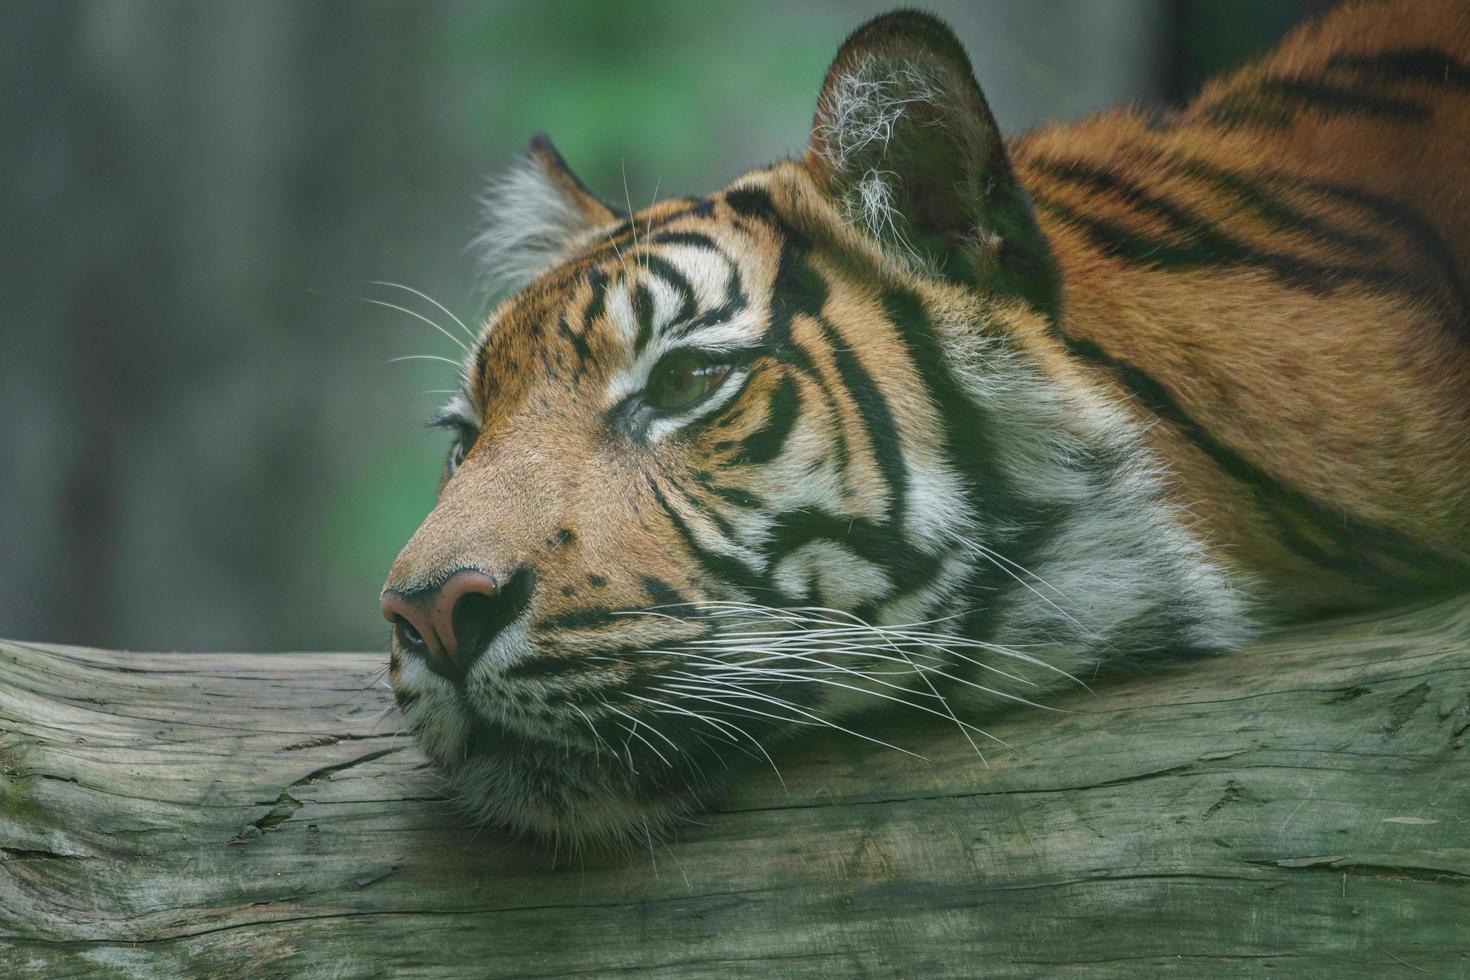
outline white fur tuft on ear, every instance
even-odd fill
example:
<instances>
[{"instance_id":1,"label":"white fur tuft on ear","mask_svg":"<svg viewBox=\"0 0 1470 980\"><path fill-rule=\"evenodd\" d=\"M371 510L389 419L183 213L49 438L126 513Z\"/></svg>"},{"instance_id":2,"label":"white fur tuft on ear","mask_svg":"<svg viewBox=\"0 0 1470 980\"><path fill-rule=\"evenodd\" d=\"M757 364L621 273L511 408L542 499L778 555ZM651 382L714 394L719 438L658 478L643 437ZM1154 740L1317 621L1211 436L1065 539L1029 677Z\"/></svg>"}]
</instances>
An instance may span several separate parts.
<instances>
[{"instance_id":1,"label":"white fur tuft on ear","mask_svg":"<svg viewBox=\"0 0 1470 980\"><path fill-rule=\"evenodd\" d=\"M882 165L898 124L917 105L935 105L941 99L939 86L916 65L883 63L874 58L866 58L830 80L813 133L813 145L820 148L820 156L833 173L848 175L839 203L847 218L884 243L895 245L912 260L924 262L905 234L906 219L895 203L895 189L902 176Z\"/></svg>"},{"instance_id":2,"label":"white fur tuft on ear","mask_svg":"<svg viewBox=\"0 0 1470 980\"><path fill-rule=\"evenodd\" d=\"M1005 144L960 41L941 20L912 10L882 15L859 28L843 43L828 71L819 98L803 164L852 225L870 234L893 258L917 271L991 290L1013 293L1039 309L1054 309L1059 279L1050 250L1010 165Z\"/></svg>"},{"instance_id":3,"label":"white fur tuft on ear","mask_svg":"<svg viewBox=\"0 0 1470 980\"><path fill-rule=\"evenodd\" d=\"M505 170L491 177L479 201L484 228L473 240L468 249L476 257L484 290L492 295L519 288L571 256L587 241L594 230L618 219L618 215L591 195L569 170L546 138L538 135L522 158Z\"/></svg>"}]
</instances>

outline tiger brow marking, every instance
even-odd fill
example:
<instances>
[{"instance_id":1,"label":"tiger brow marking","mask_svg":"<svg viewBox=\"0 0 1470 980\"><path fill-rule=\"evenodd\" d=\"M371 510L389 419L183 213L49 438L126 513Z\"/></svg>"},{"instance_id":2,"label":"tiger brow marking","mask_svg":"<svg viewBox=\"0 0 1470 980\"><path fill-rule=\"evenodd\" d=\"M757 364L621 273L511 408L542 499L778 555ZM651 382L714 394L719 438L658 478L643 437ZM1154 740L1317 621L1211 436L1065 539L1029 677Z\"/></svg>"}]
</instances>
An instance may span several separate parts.
<instances>
[{"instance_id":1,"label":"tiger brow marking","mask_svg":"<svg viewBox=\"0 0 1470 980\"><path fill-rule=\"evenodd\" d=\"M651 293L645 283L639 282L635 288L632 305L637 328L634 345L635 356L642 353L652 336L653 322L656 311Z\"/></svg>"},{"instance_id":2,"label":"tiger brow marking","mask_svg":"<svg viewBox=\"0 0 1470 980\"><path fill-rule=\"evenodd\" d=\"M720 305L689 319L669 332L672 337L682 337L704 327L725 322L748 307L749 303L742 285L739 269L726 253L717 246L711 245L709 249L725 263L727 272L723 299Z\"/></svg>"},{"instance_id":3,"label":"tiger brow marking","mask_svg":"<svg viewBox=\"0 0 1470 980\"><path fill-rule=\"evenodd\" d=\"M662 257L651 254L645 249L642 255L644 272L663 280L676 291L680 299L680 308L673 316L672 320L676 322L688 320L694 316L697 307L692 286L684 275L669 262Z\"/></svg>"}]
</instances>

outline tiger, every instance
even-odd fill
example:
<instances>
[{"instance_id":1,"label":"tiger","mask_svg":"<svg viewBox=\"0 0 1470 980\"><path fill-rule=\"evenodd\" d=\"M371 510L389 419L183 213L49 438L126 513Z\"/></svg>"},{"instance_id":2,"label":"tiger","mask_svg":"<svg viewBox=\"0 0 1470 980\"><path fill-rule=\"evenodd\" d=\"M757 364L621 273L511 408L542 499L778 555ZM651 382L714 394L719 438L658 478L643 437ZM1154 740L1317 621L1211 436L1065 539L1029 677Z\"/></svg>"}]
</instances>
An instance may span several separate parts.
<instances>
[{"instance_id":1,"label":"tiger","mask_svg":"<svg viewBox=\"0 0 1470 980\"><path fill-rule=\"evenodd\" d=\"M402 719L477 825L573 848L652 842L712 807L732 777L818 730L876 742L869 719L939 717L983 751L986 717L1111 668L1223 654L1277 624L1470 586L1470 4L1414 2L1350 3L1294 30L1275 51L1207 85L1184 107L1162 112L1133 106L1003 139L956 34L936 17L906 10L876 17L846 38L824 78L805 150L700 197L671 197L629 214L593 194L543 134L488 188L477 250L503 298L479 324L453 397L433 422L453 436L435 505L393 563L380 598L392 631L389 678Z\"/></svg>"}]
</instances>

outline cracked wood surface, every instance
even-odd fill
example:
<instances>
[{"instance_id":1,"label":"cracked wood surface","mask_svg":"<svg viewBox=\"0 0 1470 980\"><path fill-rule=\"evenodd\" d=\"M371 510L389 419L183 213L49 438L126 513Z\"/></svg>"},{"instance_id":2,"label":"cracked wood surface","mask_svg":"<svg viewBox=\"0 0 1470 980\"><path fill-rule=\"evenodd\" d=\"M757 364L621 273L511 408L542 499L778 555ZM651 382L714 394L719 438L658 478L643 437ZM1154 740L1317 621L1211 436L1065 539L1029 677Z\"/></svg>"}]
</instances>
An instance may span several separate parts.
<instances>
[{"instance_id":1,"label":"cracked wood surface","mask_svg":"<svg viewBox=\"0 0 1470 980\"><path fill-rule=\"evenodd\" d=\"M1430 606L1298 628L1231 655L1108 680L1052 700L1059 711L1017 710L987 726L1011 747L987 751L988 769L953 728L914 726L881 734L925 754L926 763L838 735L779 751L785 786L768 770L744 775L717 809L665 848L554 867L549 856L474 830L447 801L410 740L396 736L378 654L134 654L0 642L0 973L6 976L551 975L1140 975L1470 975L1470 595Z\"/></svg>"}]
</instances>

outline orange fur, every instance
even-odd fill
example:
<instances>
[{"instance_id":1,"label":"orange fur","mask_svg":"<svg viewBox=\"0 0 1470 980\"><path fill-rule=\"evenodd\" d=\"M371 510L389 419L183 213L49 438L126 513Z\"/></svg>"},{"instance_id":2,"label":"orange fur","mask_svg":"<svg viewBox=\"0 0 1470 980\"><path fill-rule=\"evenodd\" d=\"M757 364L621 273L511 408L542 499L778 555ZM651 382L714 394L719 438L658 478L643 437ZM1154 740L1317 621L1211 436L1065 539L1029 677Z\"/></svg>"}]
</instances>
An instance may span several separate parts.
<instances>
[{"instance_id":1,"label":"orange fur","mask_svg":"<svg viewBox=\"0 0 1470 980\"><path fill-rule=\"evenodd\" d=\"M1282 484L1306 494L1349 529L1359 522L1393 529L1423 548L1426 557L1470 558L1470 316L1462 286L1470 277L1470 83L1446 63L1441 82L1364 75L1339 67L1350 58L1439 48L1465 62L1470 56L1470 4L1415 2L1355 4L1295 32L1273 55L1209 85L1191 106L1160 129L1129 109L1029 134L1011 144L1020 178L1037 197L1172 242L1187 238L1118 192L1061 181L1039 162L1080 161L1159 201L1190 210L1248 248L1327 265L1361 265L1385 273L1382 283L1349 282L1320 294L1287 287L1259 267L1175 269L1119 260L1043 204L1038 213L1065 274L1065 330L1156 378L1209 435ZM1152 429L1154 441L1180 477L1177 494L1202 517L1201 528L1232 559L1268 581L1268 594L1290 609L1336 606L1375 598L1379 590L1310 561L1281 541L1282 524L1320 543L1321 536L1289 516L1274 519L1251 491L1166 422ZM1239 175L1301 213L1362 238L1370 247L1339 243L1274 224L1189 169L1191 162ZM1423 108L1424 118L1327 112L1310 102L1272 101L1260 84L1282 78ZM1445 264L1403 224L1312 188L1312 183L1362 191L1423 222L1447 251ZM1405 582L1447 583L1420 572L1412 555L1398 558L1361 547ZM1102 370L1095 379L1112 386L1113 372ZM1222 123L1223 107L1241 118Z\"/></svg>"}]
</instances>

